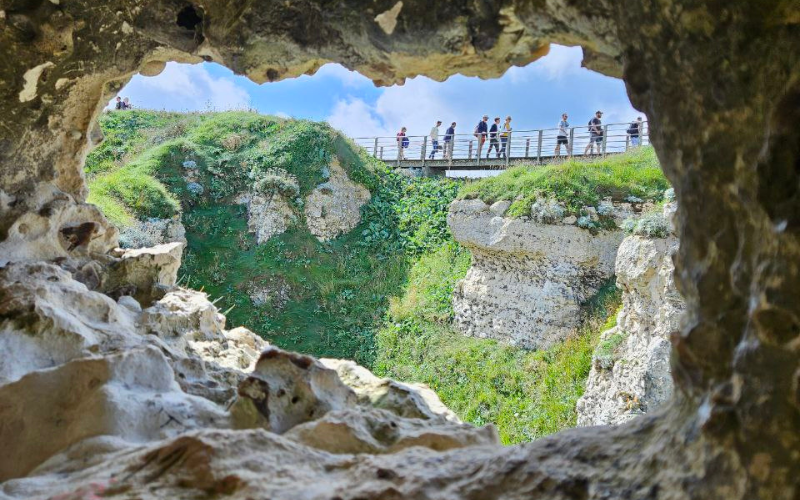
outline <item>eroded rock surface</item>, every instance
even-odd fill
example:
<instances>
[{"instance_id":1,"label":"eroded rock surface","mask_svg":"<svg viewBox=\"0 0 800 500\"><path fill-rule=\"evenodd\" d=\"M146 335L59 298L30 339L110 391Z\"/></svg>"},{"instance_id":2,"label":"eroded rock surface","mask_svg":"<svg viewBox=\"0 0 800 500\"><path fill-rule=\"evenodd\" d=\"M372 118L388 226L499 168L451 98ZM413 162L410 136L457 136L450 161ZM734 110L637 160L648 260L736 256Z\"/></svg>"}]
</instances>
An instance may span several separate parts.
<instances>
[{"instance_id":1,"label":"eroded rock surface","mask_svg":"<svg viewBox=\"0 0 800 500\"><path fill-rule=\"evenodd\" d=\"M800 105L800 42L796 2L755 0L574 3L565 1L435 2L413 0L323 3L312 1L251 4L221 0L193 3L117 0L101 2L55 0L0 2L0 259L16 262L78 257L114 247L112 232L71 249L54 236L65 226L71 239L86 221L107 228L99 214L72 218L33 234L13 227L59 198L80 207L86 193L81 168L86 149L99 139L92 121L107 99L139 69L153 76L169 61L216 61L261 83L313 71L326 61L338 61L384 85L421 73L440 80L456 73L493 77L545 54L549 42L583 45L586 67L624 77L632 104L649 117L653 143L681 206L677 222L676 287L686 299L688 322L673 338L674 400L656 412L620 426L570 430L518 448L478 447L440 452L417 447L386 455L336 455L312 449L262 429L242 431L207 429L134 449L111 436L78 443L41 466L33 477L3 482L0 495L15 498L44 498L63 493L125 497L195 498L225 493L247 498L475 498L567 500L577 498L794 500L800 490L800 367L797 354L800 283L800 213L797 209ZM63 317L83 322L83 311L72 310Z\"/></svg>"},{"instance_id":2,"label":"eroded rock surface","mask_svg":"<svg viewBox=\"0 0 800 500\"><path fill-rule=\"evenodd\" d=\"M330 163L330 176L328 181L318 186L305 199L305 210L306 223L310 232L321 241L333 239L353 229L361 220L361 207L370 200L371 195L365 187L351 181L336 158Z\"/></svg>"},{"instance_id":3,"label":"eroded rock surface","mask_svg":"<svg viewBox=\"0 0 800 500\"><path fill-rule=\"evenodd\" d=\"M287 433L287 440L274 443L296 450L298 458L363 453L396 453L412 446L440 450L499 443L493 426L480 429L458 423L429 389L378 378L352 362L326 359L326 365L313 358L277 349L243 327L225 331L225 319L203 293L174 287L174 269L164 273L164 266L179 258L180 243L162 248L127 250L120 260L109 256L113 265L96 264L102 284L115 279L134 283L144 273L163 293L147 308L129 294L116 300L75 280L69 270L50 263L11 263L0 269L0 345L6 354L0 361L0 438L5 453L0 456L0 498L45 498L60 494L108 493L133 478L128 472L113 472L107 466L143 452L145 462L164 459L164 448L182 458L168 467L193 461L196 439L188 437L195 431L239 429L242 436L261 428L271 436ZM245 486L233 473L219 483L221 488ZM104 472L87 483L82 471L97 465Z\"/></svg>"},{"instance_id":4,"label":"eroded rock surface","mask_svg":"<svg viewBox=\"0 0 800 500\"><path fill-rule=\"evenodd\" d=\"M621 230L592 233L573 225L563 224L564 213L541 209L538 223L529 219L507 218L497 215L501 206L490 207L480 199L454 201L450 208L448 223L455 239L472 251L472 264L465 278L457 284L453 294L453 306L456 326L465 334L483 338L496 338L513 345L534 349L543 349L565 338L580 324L582 313L581 307L613 274L617 248L625 235Z\"/></svg>"},{"instance_id":5,"label":"eroded rock surface","mask_svg":"<svg viewBox=\"0 0 800 500\"><path fill-rule=\"evenodd\" d=\"M237 202L247 205L248 215L248 231L255 235L257 244L263 244L274 236L282 234L296 221L297 217L286 199L279 192L266 195L259 193L252 193L238 198Z\"/></svg>"},{"instance_id":6,"label":"eroded rock surface","mask_svg":"<svg viewBox=\"0 0 800 500\"><path fill-rule=\"evenodd\" d=\"M673 387L670 365L670 337L678 331L685 307L684 302L675 288L672 258L678 247L678 241L673 233L661 239L638 235L627 236L619 248L616 264L617 286L621 288L623 304L615 327L603 333L594 357L585 392L577 405L578 425L584 426L622 423L641 414L652 412L667 402L672 397Z\"/></svg>"}]
</instances>

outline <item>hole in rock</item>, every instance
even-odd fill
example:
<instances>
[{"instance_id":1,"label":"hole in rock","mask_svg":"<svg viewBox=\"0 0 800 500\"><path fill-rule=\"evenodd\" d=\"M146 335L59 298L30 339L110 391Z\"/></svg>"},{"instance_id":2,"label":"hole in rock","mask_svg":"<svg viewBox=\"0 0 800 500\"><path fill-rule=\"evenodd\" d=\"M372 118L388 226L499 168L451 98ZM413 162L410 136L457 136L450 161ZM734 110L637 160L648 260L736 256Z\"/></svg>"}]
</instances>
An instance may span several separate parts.
<instances>
[{"instance_id":1,"label":"hole in rock","mask_svg":"<svg viewBox=\"0 0 800 500\"><path fill-rule=\"evenodd\" d=\"M193 65L169 63L157 77L135 76L118 94L131 108L118 110L115 97L99 121L106 138L86 159L89 196L120 229L124 247L152 246L176 238L188 244L179 273L182 286L204 290L227 317L226 325L247 327L278 347L318 357L354 359L380 376L425 383L440 389L440 398L461 418L474 424L497 423L504 443L528 441L577 424L575 408L591 371L608 377L625 356L629 332L609 332L621 300L613 282L616 248L627 234L621 226L631 218L629 231L667 240L670 227L661 214L668 186L650 144L646 117L631 106L622 82L581 68L581 49L555 46L548 57L489 81L455 75L442 83L421 76L392 87L376 88L369 79L331 63L312 75L259 85L212 62ZM485 248L503 223L520 236L519 247ZM187 6L178 17L178 24L194 31L203 19L199 10ZM651 399L631 396L619 416L644 413ZM289 357L290 361L314 374L317 367L309 357ZM533 243L537 226L553 236L543 249ZM280 77L276 69L264 67L254 77L267 82ZM486 114L486 142L480 145L475 128ZM593 265L581 265L581 255L598 253ZM628 130L637 117L643 117L635 135ZM475 209L473 222L457 215Z\"/></svg>"},{"instance_id":2,"label":"hole in rock","mask_svg":"<svg viewBox=\"0 0 800 500\"><path fill-rule=\"evenodd\" d=\"M177 14L176 24L188 30L195 31L202 21L202 17L198 12L194 5L187 5Z\"/></svg>"}]
</instances>

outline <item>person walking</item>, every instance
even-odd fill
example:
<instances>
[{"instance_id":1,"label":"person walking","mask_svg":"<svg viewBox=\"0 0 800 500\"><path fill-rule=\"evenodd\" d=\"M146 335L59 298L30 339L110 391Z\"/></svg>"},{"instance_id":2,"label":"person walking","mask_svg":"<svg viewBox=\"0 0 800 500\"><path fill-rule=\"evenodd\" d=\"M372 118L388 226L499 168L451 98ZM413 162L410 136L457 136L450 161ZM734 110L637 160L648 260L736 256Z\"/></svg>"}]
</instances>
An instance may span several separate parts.
<instances>
[{"instance_id":1,"label":"person walking","mask_svg":"<svg viewBox=\"0 0 800 500\"><path fill-rule=\"evenodd\" d=\"M590 151L594 155L594 145L597 143L598 154L602 153L600 144L603 139L603 132L601 119L603 114L599 109L588 123L590 135L590 140L584 151L584 155L587 155Z\"/></svg>"},{"instance_id":2,"label":"person walking","mask_svg":"<svg viewBox=\"0 0 800 500\"><path fill-rule=\"evenodd\" d=\"M643 126L643 122L641 117L637 117L635 121L631 122L627 130L627 132L630 138L630 142L633 147L637 147L641 144L640 139L641 134Z\"/></svg>"},{"instance_id":3,"label":"person walking","mask_svg":"<svg viewBox=\"0 0 800 500\"><path fill-rule=\"evenodd\" d=\"M116 110L123 110L124 108L124 104L122 101L121 97L117 96L116 98L115 107Z\"/></svg>"},{"instance_id":4,"label":"person walking","mask_svg":"<svg viewBox=\"0 0 800 500\"><path fill-rule=\"evenodd\" d=\"M132 105L131 104L128 97L125 97L123 100L123 109L127 110L132 109Z\"/></svg>"},{"instance_id":5,"label":"person walking","mask_svg":"<svg viewBox=\"0 0 800 500\"><path fill-rule=\"evenodd\" d=\"M508 148L508 144L510 136L512 130L511 123L512 119L511 116L507 116L504 123L502 127L502 131L500 135L501 145L501 156L506 157L510 154L510 148Z\"/></svg>"},{"instance_id":6,"label":"person walking","mask_svg":"<svg viewBox=\"0 0 800 500\"><path fill-rule=\"evenodd\" d=\"M452 122L450 127L447 128L444 138L444 157L448 160L452 160L453 154L453 149L455 141L455 134L456 122Z\"/></svg>"},{"instance_id":7,"label":"person walking","mask_svg":"<svg viewBox=\"0 0 800 500\"><path fill-rule=\"evenodd\" d=\"M438 139L439 135L439 127L443 124L439 119L436 124L431 130L429 135L431 140L432 147L431 152L428 159L434 159L436 153L439 147L439 143Z\"/></svg>"},{"instance_id":8,"label":"person walking","mask_svg":"<svg viewBox=\"0 0 800 500\"><path fill-rule=\"evenodd\" d=\"M402 127L400 131L397 134L398 159L399 160L404 160L404 149L408 147L409 140L406 136L406 131L407 131L406 127Z\"/></svg>"},{"instance_id":9,"label":"person walking","mask_svg":"<svg viewBox=\"0 0 800 500\"><path fill-rule=\"evenodd\" d=\"M556 157L560 156L560 150L562 145L564 145L568 156L571 156L571 148L569 144L568 133L569 126L567 113L562 113L561 119L558 124L557 141L554 153Z\"/></svg>"},{"instance_id":10,"label":"person walking","mask_svg":"<svg viewBox=\"0 0 800 500\"><path fill-rule=\"evenodd\" d=\"M496 156L499 160L500 156L499 140L498 133L500 129L500 118L496 117L493 122L489 130L489 137L490 145L488 149L486 158L488 159L490 155L493 148L495 148Z\"/></svg>"},{"instance_id":11,"label":"person walking","mask_svg":"<svg viewBox=\"0 0 800 500\"><path fill-rule=\"evenodd\" d=\"M480 159L482 147L486 140L488 131L488 115L484 115L482 119L475 127L474 134L477 140L478 145L477 152L477 158Z\"/></svg>"}]
</instances>

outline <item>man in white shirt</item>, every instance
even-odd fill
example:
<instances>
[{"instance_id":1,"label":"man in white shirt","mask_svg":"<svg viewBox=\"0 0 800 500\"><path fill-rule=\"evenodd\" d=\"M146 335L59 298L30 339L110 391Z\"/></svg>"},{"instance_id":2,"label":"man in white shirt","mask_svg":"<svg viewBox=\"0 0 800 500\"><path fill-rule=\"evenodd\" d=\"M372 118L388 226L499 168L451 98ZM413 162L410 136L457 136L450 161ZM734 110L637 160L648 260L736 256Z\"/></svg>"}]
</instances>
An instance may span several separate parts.
<instances>
[{"instance_id":1,"label":"man in white shirt","mask_svg":"<svg viewBox=\"0 0 800 500\"><path fill-rule=\"evenodd\" d=\"M435 126L431 130L429 135L430 137L432 146L430 156L429 154L429 159L434 159L436 151L437 153L439 146L438 136L439 138L439 128L443 122L437 121Z\"/></svg>"},{"instance_id":2,"label":"man in white shirt","mask_svg":"<svg viewBox=\"0 0 800 500\"><path fill-rule=\"evenodd\" d=\"M560 122L558 123L557 142L554 152L555 156L560 156L560 151L562 144L566 147L568 155L571 155L571 149L569 145L568 130L569 128L568 117L567 113L563 113Z\"/></svg>"}]
</instances>

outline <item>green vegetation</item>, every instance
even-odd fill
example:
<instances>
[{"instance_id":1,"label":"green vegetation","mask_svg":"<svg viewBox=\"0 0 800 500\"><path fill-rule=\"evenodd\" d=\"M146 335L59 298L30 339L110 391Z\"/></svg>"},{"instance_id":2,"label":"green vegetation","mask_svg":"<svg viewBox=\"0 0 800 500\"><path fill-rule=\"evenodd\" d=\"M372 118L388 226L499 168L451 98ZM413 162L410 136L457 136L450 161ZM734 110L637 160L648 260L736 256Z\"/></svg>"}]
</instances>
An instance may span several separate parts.
<instances>
[{"instance_id":1,"label":"green vegetation","mask_svg":"<svg viewBox=\"0 0 800 500\"><path fill-rule=\"evenodd\" d=\"M598 204L603 197L657 199L667 186L651 151L646 150L594 163L573 163L535 169L519 167L497 177L467 184L443 179L416 179L396 174L324 124L281 119L247 112L184 114L136 111L105 114L100 121L107 140L89 156L86 167L91 199L123 230L151 217L164 218L179 214L185 227L188 244L181 272L183 284L206 291L226 314L230 326L244 325L278 346L315 355L351 358L382 375L429 384L462 419L477 424L495 422L505 443L527 441L575 424L574 406L583 389L602 324L617 306L619 298L612 284L595 299L586 326L564 342L546 351L532 352L461 335L452 326L451 294L456 282L466 274L471 254L453 241L446 224L447 206L457 196L515 200L511 214L522 215L535 199L558 199L571 211ZM320 242L309 233L303 219L304 196L329 177L329 164L335 157L353 180L369 188L372 198L362 210L362 222L351 232L329 242ZM239 195L253 190L285 196L299 220L284 233L259 246L248 231L246 207L236 201Z\"/></svg>"},{"instance_id":2,"label":"green vegetation","mask_svg":"<svg viewBox=\"0 0 800 500\"><path fill-rule=\"evenodd\" d=\"M595 360L599 367L609 371L614 365L618 356L617 352L619 348L627 338L628 336L626 332L616 332L611 335L599 343L595 352Z\"/></svg>"},{"instance_id":3,"label":"green vegetation","mask_svg":"<svg viewBox=\"0 0 800 500\"><path fill-rule=\"evenodd\" d=\"M135 111L105 114L100 120L107 139L87 160L90 196L119 227L130 227L138 220L169 217L180 211L187 234L188 245L181 272L185 284L208 292L227 315L229 324L246 326L279 346L323 356L353 358L369 367L375 356L374 333L382 322L389 298L401 292L409 268L417 256L450 240L446 219L447 207L456 195L459 183L443 179L413 179L392 172L389 168L371 158L325 124L282 119L245 112L188 114ZM352 180L363 184L372 192L372 200L364 207L361 224L347 235L322 244L308 232L302 220L303 197L329 177L328 166L335 156ZM293 228L259 246L247 229L247 209L235 199L252 189L267 193L277 191L288 198L300 220Z\"/></svg>"},{"instance_id":4,"label":"green vegetation","mask_svg":"<svg viewBox=\"0 0 800 500\"><path fill-rule=\"evenodd\" d=\"M419 259L410 272L405 294L400 299L393 299L387 318L387 324L377 336L378 357L375 367L376 373L402 380L420 381L429 384L446 404L465 420L477 424L493 423L497 425L503 442L507 444L528 441L576 425L575 403L581 395L591 367L592 354L602 325L615 310L619 302L619 296L612 282L593 301L585 326L561 344L545 351L531 351L505 346L496 341L466 337L454 330L451 324L452 315L451 296L455 283L465 275L470 263L469 254L454 243L448 243L438 250Z\"/></svg>"},{"instance_id":5,"label":"green vegetation","mask_svg":"<svg viewBox=\"0 0 800 500\"><path fill-rule=\"evenodd\" d=\"M465 199L479 198L488 203L504 200L513 201L506 215L515 217L528 216L533 203L538 200L554 198L565 206L568 215L585 215L581 211L584 206L597 207L602 199L610 197L615 201L660 201L669 185L661 170L654 150L650 147L642 147L627 153L589 162L576 160L539 167L521 166L512 168L497 176L483 179L467 184L460 190L459 197Z\"/></svg>"}]
</instances>

